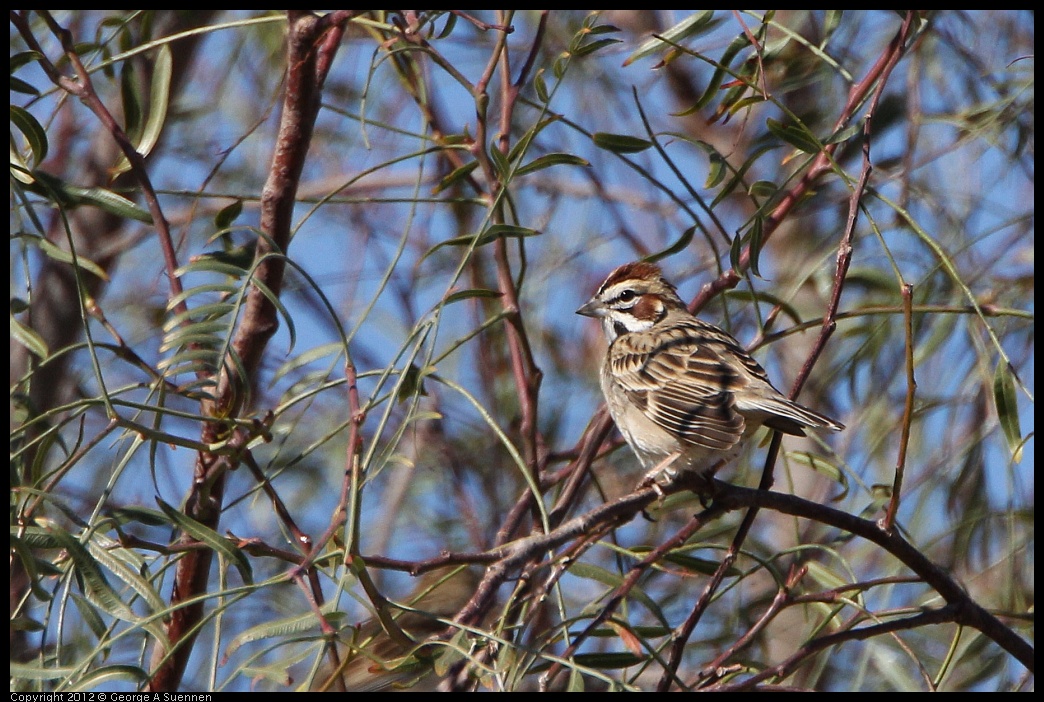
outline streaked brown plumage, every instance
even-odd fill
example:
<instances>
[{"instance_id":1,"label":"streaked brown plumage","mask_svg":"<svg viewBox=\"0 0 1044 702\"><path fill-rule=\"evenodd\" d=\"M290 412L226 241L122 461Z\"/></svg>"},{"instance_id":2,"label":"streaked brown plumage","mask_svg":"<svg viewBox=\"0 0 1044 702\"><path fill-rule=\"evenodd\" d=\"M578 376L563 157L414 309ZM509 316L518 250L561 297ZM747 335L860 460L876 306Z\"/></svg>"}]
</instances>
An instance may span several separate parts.
<instances>
[{"instance_id":1,"label":"streaked brown plumage","mask_svg":"<svg viewBox=\"0 0 1044 702\"><path fill-rule=\"evenodd\" d=\"M657 266L643 262L625 264L612 272L592 298L576 313L601 319L609 344L602 366L601 383L612 417L648 472L647 479L668 482L681 471L697 471L709 475L736 456L744 444L762 425L793 435L804 436L804 427L840 431L844 425L787 398L771 384L765 371L730 334L693 316Z\"/></svg>"}]
</instances>

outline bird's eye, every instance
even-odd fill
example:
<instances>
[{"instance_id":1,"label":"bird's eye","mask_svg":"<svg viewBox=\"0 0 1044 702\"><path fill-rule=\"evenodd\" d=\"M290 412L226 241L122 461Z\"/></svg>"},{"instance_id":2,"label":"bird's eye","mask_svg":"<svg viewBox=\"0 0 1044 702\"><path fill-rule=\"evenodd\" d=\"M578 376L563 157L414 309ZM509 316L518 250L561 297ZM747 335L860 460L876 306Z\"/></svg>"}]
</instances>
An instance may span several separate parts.
<instances>
[{"instance_id":1,"label":"bird's eye","mask_svg":"<svg viewBox=\"0 0 1044 702\"><path fill-rule=\"evenodd\" d=\"M635 298L636 294L633 290L627 289L620 293L619 298L620 302L629 302Z\"/></svg>"}]
</instances>

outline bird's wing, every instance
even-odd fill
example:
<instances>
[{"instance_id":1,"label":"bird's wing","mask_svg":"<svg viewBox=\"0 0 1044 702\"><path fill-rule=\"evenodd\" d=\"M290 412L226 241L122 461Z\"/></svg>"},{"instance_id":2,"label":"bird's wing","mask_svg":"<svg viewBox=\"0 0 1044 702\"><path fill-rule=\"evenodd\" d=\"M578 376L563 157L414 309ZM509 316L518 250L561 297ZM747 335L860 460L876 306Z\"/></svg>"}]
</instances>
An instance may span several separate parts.
<instances>
[{"instance_id":1,"label":"bird's wing","mask_svg":"<svg viewBox=\"0 0 1044 702\"><path fill-rule=\"evenodd\" d=\"M654 332L639 332L622 335L615 340L609 350L611 370L631 401L658 425L689 444L717 450L729 449L736 445L743 435L746 424L744 417L736 409L734 391L740 378L734 368L724 362L716 350L718 339L712 339L702 322L694 320L659 328Z\"/></svg>"}]
</instances>

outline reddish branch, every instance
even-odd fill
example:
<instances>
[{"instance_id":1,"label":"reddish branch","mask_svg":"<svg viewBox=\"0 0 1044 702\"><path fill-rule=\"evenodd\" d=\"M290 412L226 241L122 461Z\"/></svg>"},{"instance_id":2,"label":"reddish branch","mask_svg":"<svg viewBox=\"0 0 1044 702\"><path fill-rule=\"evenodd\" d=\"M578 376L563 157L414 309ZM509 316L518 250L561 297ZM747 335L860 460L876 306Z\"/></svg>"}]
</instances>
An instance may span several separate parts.
<instances>
[{"instance_id":1,"label":"reddish branch","mask_svg":"<svg viewBox=\"0 0 1044 702\"><path fill-rule=\"evenodd\" d=\"M269 175L261 197L261 228L266 234L257 241L255 279L277 296L281 290L296 194L319 108L322 87L351 12L338 12L319 18L307 12L288 12L287 74L281 121ZM166 629L171 651L157 645L153 655L151 691L173 691L180 685L204 611L203 595L207 592L212 551L188 551L178 562L171 600L172 613ZM204 414L214 417L234 417L241 413L250 377L258 368L266 345L278 327L276 308L257 286L250 289L232 347L240 362L225 361L217 386L216 400L205 403ZM201 452L197 459L194 482L186 501L186 515L212 529L218 526L227 472L236 466L236 458ZM216 443L226 429L221 421L206 422L200 435L204 444ZM240 367L249 377L238 377Z\"/></svg>"},{"instance_id":2,"label":"reddish branch","mask_svg":"<svg viewBox=\"0 0 1044 702\"><path fill-rule=\"evenodd\" d=\"M869 149L872 119L889 76L904 54L917 19L917 12L909 11L894 38L864 79L851 88L847 104L835 123L834 130L838 130L852 119L855 111L872 92L864 127L863 164L859 179L851 194L846 229L839 243L833 290L823 321L821 332L795 381L790 396L796 398L836 327L835 319L851 260L853 238L861 199L872 171ZM757 508L752 508L744 517L728 551L683 624L675 631L668 664L658 684L658 690L665 691L671 687L689 639L739 553L757 514ZM766 220L764 234L766 239L818 179L833 167L832 155L839 144L835 143L825 147L799 182ZM780 445L781 436L777 431L773 436L758 489L768 491L773 482L773 469ZM741 267L749 265L750 251L749 246L741 258Z\"/></svg>"}]
</instances>

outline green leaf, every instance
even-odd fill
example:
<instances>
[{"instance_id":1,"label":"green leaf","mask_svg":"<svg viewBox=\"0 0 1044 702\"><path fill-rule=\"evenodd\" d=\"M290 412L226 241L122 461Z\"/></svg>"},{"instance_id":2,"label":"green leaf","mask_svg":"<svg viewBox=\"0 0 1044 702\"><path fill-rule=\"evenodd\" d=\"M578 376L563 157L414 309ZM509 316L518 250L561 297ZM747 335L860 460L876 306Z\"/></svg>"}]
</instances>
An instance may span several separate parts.
<instances>
[{"instance_id":1,"label":"green leaf","mask_svg":"<svg viewBox=\"0 0 1044 702\"><path fill-rule=\"evenodd\" d=\"M150 677L149 673L139 667L130 665L110 665L93 670L73 684L68 690L74 692L89 690L104 685L104 689L119 689L111 687L117 682L129 682L136 685L148 681Z\"/></svg>"},{"instance_id":2,"label":"green leaf","mask_svg":"<svg viewBox=\"0 0 1044 702\"><path fill-rule=\"evenodd\" d=\"M34 242L38 244L41 251L48 257L54 260L70 264L75 262L71 253L57 246L47 239L42 237L34 238ZM106 272L102 268L92 261L80 254L76 255L75 264L80 268L93 274L102 280L108 281L109 277Z\"/></svg>"},{"instance_id":3,"label":"green leaf","mask_svg":"<svg viewBox=\"0 0 1044 702\"><path fill-rule=\"evenodd\" d=\"M590 162L578 156L572 154L555 152L535 158L532 162L519 167L514 174L518 176L534 172L556 165L571 165L587 167L590 166Z\"/></svg>"},{"instance_id":4,"label":"green leaf","mask_svg":"<svg viewBox=\"0 0 1044 702\"><path fill-rule=\"evenodd\" d=\"M623 154L636 153L647 150L654 145L651 141L633 136L601 132L597 132L592 135L592 140L597 147L617 153Z\"/></svg>"},{"instance_id":5,"label":"green leaf","mask_svg":"<svg viewBox=\"0 0 1044 702\"><path fill-rule=\"evenodd\" d=\"M128 138L133 141L140 138L142 126L142 103L144 98L139 91L139 83L136 77L135 62L125 61L120 64L120 83L121 104L124 122L123 129Z\"/></svg>"},{"instance_id":6,"label":"green leaf","mask_svg":"<svg viewBox=\"0 0 1044 702\"><path fill-rule=\"evenodd\" d=\"M834 133L824 140L824 144L842 143L859 134L864 130L864 125L862 121L856 123L841 129Z\"/></svg>"},{"instance_id":7,"label":"green leaf","mask_svg":"<svg viewBox=\"0 0 1044 702\"><path fill-rule=\"evenodd\" d=\"M623 577L615 572L590 564L579 562L572 565L569 570L570 574L579 577L593 580L609 587L616 588L622 583ZM640 587L634 587L628 594L628 598L641 603L655 616L666 624L666 619L656 602ZM640 548L635 550L640 552Z\"/></svg>"},{"instance_id":8,"label":"green leaf","mask_svg":"<svg viewBox=\"0 0 1044 702\"><path fill-rule=\"evenodd\" d=\"M161 509L180 529L193 538L225 556L238 570L243 581L247 584L252 584L252 571L249 561L243 551L233 546L231 542L213 530L172 507L157 497L157 502Z\"/></svg>"},{"instance_id":9,"label":"green leaf","mask_svg":"<svg viewBox=\"0 0 1044 702\"><path fill-rule=\"evenodd\" d=\"M778 187L773 181L765 180L757 180L749 186L748 192L752 197L766 199L770 198L778 192Z\"/></svg>"},{"instance_id":10,"label":"green leaf","mask_svg":"<svg viewBox=\"0 0 1044 702\"><path fill-rule=\"evenodd\" d=\"M749 259L750 271L756 276L760 277L759 262L763 241L763 221L760 216L756 216L750 229L749 242L749 248L750 254Z\"/></svg>"},{"instance_id":11,"label":"green leaf","mask_svg":"<svg viewBox=\"0 0 1044 702\"><path fill-rule=\"evenodd\" d=\"M844 12L843 10L826 10L825 13L823 23L822 38L820 46L826 46L829 39L840 25Z\"/></svg>"},{"instance_id":12,"label":"green leaf","mask_svg":"<svg viewBox=\"0 0 1044 702\"><path fill-rule=\"evenodd\" d=\"M806 153L812 154L816 154L820 152L822 148L817 139L804 126L785 125L773 119L768 119L767 122L768 129L778 138L788 143Z\"/></svg>"},{"instance_id":13,"label":"green leaf","mask_svg":"<svg viewBox=\"0 0 1044 702\"><path fill-rule=\"evenodd\" d=\"M456 15L452 13L447 13L445 16L447 17L447 21L444 27L435 39L443 39L449 36L455 27L457 19Z\"/></svg>"},{"instance_id":14,"label":"green leaf","mask_svg":"<svg viewBox=\"0 0 1044 702\"><path fill-rule=\"evenodd\" d=\"M72 666L68 667L60 666L50 666L44 667L37 665L21 664L11 660L9 672L12 680L16 679L25 680L48 680L67 679L73 674L81 669L77 666Z\"/></svg>"},{"instance_id":15,"label":"green leaf","mask_svg":"<svg viewBox=\"0 0 1044 702\"><path fill-rule=\"evenodd\" d=\"M698 226L694 224L683 232L677 241L662 251L645 258L648 262L654 262L662 259L681 251L689 245L693 238Z\"/></svg>"},{"instance_id":16,"label":"green leaf","mask_svg":"<svg viewBox=\"0 0 1044 702\"><path fill-rule=\"evenodd\" d=\"M142 157L148 156L158 141L164 125L169 106L169 96L172 73L172 56L169 44L165 44L160 47L153 68L149 105L149 114L144 124L136 150ZM114 176L130 169L130 164L126 156L122 156L114 169Z\"/></svg>"},{"instance_id":17,"label":"green leaf","mask_svg":"<svg viewBox=\"0 0 1044 702\"><path fill-rule=\"evenodd\" d=\"M607 46L623 42L620 39L606 38L591 42L591 43L582 45L571 51L574 56L579 57L585 56L595 52Z\"/></svg>"},{"instance_id":18,"label":"green leaf","mask_svg":"<svg viewBox=\"0 0 1044 702\"><path fill-rule=\"evenodd\" d=\"M219 231L228 229L241 214L243 207L243 203L242 199L236 199L235 201L220 210L215 216L214 220L216 229Z\"/></svg>"},{"instance_id":19,"label":"green leaf","mask_svg":"<svg viewBox=\"0 0 1044 702\"><path fill-rule=\"evenodd\" d=\"M36 182L26 185L27 189L43 196L56 199L62 205L70 208L82 205L96 206L116 216L152 224L152 218L150 213L124 197L110 190L98 187L84 188L66 183L59 178L38 170L33 172Z\"/></svg>"},{"instance_id":20,"label":"green leaf","mask_svg":"<svg viewBox=\"0 0 1044 702\"><path fill-rule=\"evenodd\" d=\"M9 60L9 68L11 75L28 63L40 61L43 57L42 53L32 50L12 54Z\"/></svg>"},{"instance_id":21,"label":"green leaf","mask_svg":"<svg viewBox=\"0 0 1044 702\"><path fill-rule=\"evenodd\" d=\"M534 77L533 85L539 100L545 104L549 102L550 100L549 94L544 76L545 70L541 68Z\"/></svg>"},{"instance_id":22,"label":"green leaf","mask_svg":"<svg viewBox=\"0 0 1044 702\"><path fill-rule=\"evenodd\" d=\"M805 451L786 452L787 459L795 463L805 465L820 474L827 477L842 486L847 490L847 478L838 466L828 461L821 456Z\"/></svg>"},{"instance_id":23,"label":"green leaf","mask_svg":"<svg viewBox=\"0 0 1044 702\"><path fill-rule=\"evenodd\" d=\"M423 379L424 375L419 367L415 364L411 363L403 372L402 379L398 386L396 394L396 399L400 404L416 396L429 396L424 388Z\"/></svg>"},{"instance_id":24,"label":"green leaf","mask_svg":"<svg viewBox=\"0 0 1044 702\"><path fill-rule=\"evenodd\" d=\"M477 160L465 164L455 169L441 179L439 183L433 189L433 194L437 194L443 192L454 184L462 180L468 175L476 169L479 164Z\"/></svg>"},{"instance_id":25,"label":"green leaf","mask_svg":"<svg viewBox=\"0 0 1044 702\"><path fill-rule=\"evenodd\" d=\"M676 552L666 554L664 558L666 561L676 565L690 572L705 575L711 575L715 573L721 565L720 561L699 558ZM726 573L726 577L737 577L743 573L738 568L730 567Z\"/></svg>"},{"instance_id":26,"label":"green leaf","mask_svg":"<svg viewBox=\"0 0 1044 702\"><path fill-rule=\"evenodd\" d=\"M467 235L453 238L440 242L428 250L421 259L425 259L440 249L447 246L457 246L480 247L492 242L501 237L527 237L540 235L540 231L528 228L503 224L494 224L478 235Z\"/></svg>"},{"instance_id":27,"label":"green leaf","mask_svg":"<svg viewBox=\"0 0 1044 702\"><path fill-rule=\"evenodd\" d=\"M622 30L614 25L606 24L593 26L587 28L587 36L594 36L604 34L618 33Z\"/></svg>"},{"instance_id":28,"label":"green leaf","mask_svg":"<svg viewBox=\"0 0 1044 702\"><path fill-rule=\"evenodd\" d=\"M742 251L743 238L738 232L732 239L730 249L730 265L735 272L741 270L740 263Z\"/></svg>"},{"instance_id":29,"label":"green leaf","mask_svg":"<svg viewBox=\"0 0 1044 702\"><path fill-rule=\"evenodd\" d=\"M84 622L97 639L101 640L105 637L106 627L105 623L94 607L90 603L87 599L74 592L71 593L74 602Z\"/></svg>"},{"instance_id":30,"label":"green leaf","mask_svg":"<svg viewBox=\"0 0 1044 702\"><path fill-rule=\"evenodd\" d=\"M491 144L489 150L490 161L497 173L498 177L502 180L506 180L511 172L511 163L508 158L495 144Z\"/></svg>"},{"instance_id":31,"label":"green leaf","mask_svg":"<svg viewBox=\"0 0 1044 702\"><path fill-rule=\"evenodd\" d=\"M1013 370L1008 363L1001 361L995 371L993 387L994 399L1000 424L1015 462L1021 462L1023 444L1019 417Z\"/></svg>"},{"instance_id":32,"label":"green leaf","mask_svg":"<svg viewBox=\"0 0 1044 702\"><path fill-rule=\"evenodd\" d=\"M26 110L15 105L10 105L9 116L12 123L24 136L33 154L33 162L36 166L43 162L48 152L48 139L45 131L33 115Z\"/></svg>"},{"instance_id":33,"label":"green leaf","mask_svg":"<svg viewBox=\"0 0 1044 702\"><path fill-rule=\"evenodd\" d=\"M733 289L725 293L728 299L741 301L747 303L780 307L780 312L790 318L795 325L802 324L803 320L798 311L791 303L765 290L756 291L744 289Z\"/></svg>"},{"instance_id":34,"label":"green leaf","mask_svg":"<svg viewBox=\"0 0 1044 702\"><path fill-rule=\"evenodd\" d=\"M705 188L710 189L715 187L722 182L728 172L728 165L726 159L715 149L708 154L709 158L709 167L707 177L705 181Z\"/></svg>"},{"instance_id":35,"label":"green leaf","mask_svg":"<svg viewBox=\"0 0 1044 702\"><path fill-rule=\"evenodd\" d=\"M223 656L223 660L227 660L240 648L246 644L270 638L282 638L315 632L318 628L319 622L314 612L306 613L272 621L266 621L244 631L233 639L228 645ZM345 619L345 613L337 611L324 611L324 615L330 623L336 627ZM329 610L332 606L328 605L325 609Z\"/></svg>"},{"instance_id":36,"label":"green leaf","mask_svg":"<svg viewBox=\"0 0 1044 702\"><path fill-rule=\"evenodd\" d=\"M445 298L444 303L447 305L461 300L479 298L499 298L504 294L494 290L476 288L472 289L463 290L452 293Z\"/></svg>"},{"instance_id":37,"label":"green leaf","mask_svg":"<svg viewBox=\"0 0 1044 702\"><path fill-rule=\"evenodd\" d=\"M49 349L45 341L36 331L19 321L14 316L10 316L10 329L11 337L40 359L42 360L48 358L49 354Z\"/></svg>"},{"instance_id":38,"label":"green leaf","mask_svg":"<svg viewBox=\"0 0 1044 702\"><path fill-rule=\"evenodd\" d=\"M635 61L663 50L668 50L673 48L672 44L676 44L687 38L709 31L720 22L713 22L714 10L705 10L693 14L665 31L646 41L624 61L623 66L627 66Z\"/></svg>"},{"instance_id":39,"label":"green leaf","mask_svg":"<svg viewBox=\"0 0 1044 702\"><path fill-rule=\"evenodd\" d=\"M572 659L579 665L601 670L610 669L618 669L630 667L644 662L648 659L643 656L637 656L631 653L619 652L609 652L605 653L595 653L577 654Z\"/></svg>"},{"instance_id":40,"label":"green leaf","mask_svg":"<svg viewBox=\"0 0 1044 702\"><path fill-rule=\"evenodd\" d=\"M713 74L704 91L691 108L677 116L682 116L699 110L710 104L717 96L723 82L730 75L726 69L739 52L750 45L750 41L746 33L740 33L730 44L722 55Z\"/></svg>"},{"instance_id":41,"label":"green leaf","mask_svg":"<svg viewBox=\"0 0 1044 702\"><path fill-rule=\"evenodd\" d=\"M111 615L125 621L134 621L138 619L109 584L98 562L77 539L67 532L56 529L49 529L50 534L59 541L72 561L75 573L89 597Z\"/></svg>"},{"instance_id":42,"label":"green leaf","mask_svg":"<svg viewBox=\"0 0 1044 702\"><path fill-rule=\"evenodd\" d=\"M14 76L9 76L9 91L35 96L39 96L40 94L39 90L33 85L21 79Z\"/></svg>"},{"instance_id":43,"label":"green leaf","mask_svg":"<svg viewBox=\"0 0 1044 702\"><path fill-rule=\"evenodd\" d=\"M128 505L129 506L114 508L108 516L116 519L119 524L134 523L139 523L144 525L153 527L170 525L170 521L159 511L143 507Z\"/></svg>"}]
</instances>

